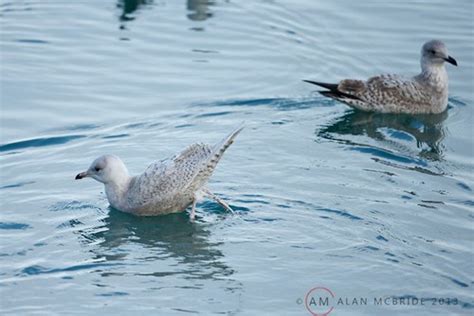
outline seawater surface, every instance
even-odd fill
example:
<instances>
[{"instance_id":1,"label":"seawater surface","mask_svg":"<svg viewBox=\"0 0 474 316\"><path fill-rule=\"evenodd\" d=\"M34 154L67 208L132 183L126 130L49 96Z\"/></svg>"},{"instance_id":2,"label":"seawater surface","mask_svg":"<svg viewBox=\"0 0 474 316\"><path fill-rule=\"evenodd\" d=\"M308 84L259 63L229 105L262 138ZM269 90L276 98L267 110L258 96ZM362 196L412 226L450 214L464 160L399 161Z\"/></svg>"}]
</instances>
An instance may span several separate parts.
<instances>
[{"instance_id":1,"label":"seawater surface","mask_svg":"<svg viewBox=\"0 0 474 316\"><path fill-rule=\"evenodd\" d=\"M86 1L33 0L29 1L5 1L0 4L1 41L0 228L0 314L5 315L88 315L99 314L130 315L140 312L159 315L217 314L232 315L310 315L304 304L305 295L314 287L324 287L349 303L336 305L330 315L468 315L473 313L474 208L473 73L473 1L429 1L269 1L155 0ZM132 173L141 173L150 162L171 156L193 142L215 143L244 120L246 127L226 153L210 181L209 188L232 205L238 214L230 215L210 200L199 203L197 222L190 222L186 213L152 218L138 218L110 209L100 184L91 180L73 181L100 154L112 153L122 157ZM363 78L385 72L416 74L419 70L419 53L422 43L435 37L444 40L460 67L447 66L450 77L449 111L439 115L415 116L356 113L344 105L319 96L303 79L334 81L347 77ZM373 304L374 297L395 301L425 298L426 305ZM368 298L368 304L353 304L352 298Z\"/></svg>"}]
</instances>

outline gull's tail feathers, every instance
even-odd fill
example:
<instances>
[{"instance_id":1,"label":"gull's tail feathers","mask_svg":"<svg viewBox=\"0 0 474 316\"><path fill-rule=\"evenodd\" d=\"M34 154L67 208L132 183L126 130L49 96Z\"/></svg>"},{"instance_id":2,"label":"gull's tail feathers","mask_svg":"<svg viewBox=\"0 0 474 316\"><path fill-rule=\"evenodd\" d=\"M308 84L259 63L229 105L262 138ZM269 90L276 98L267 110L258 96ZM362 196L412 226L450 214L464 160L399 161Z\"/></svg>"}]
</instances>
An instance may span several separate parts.
<instances>
[{"instance_id":1,"label":"gull's tail feathers","mask_svg":"<svg viewBox=\"0 0 474 316\"><path fill-rule=\"evenodd\" d=\"M355 88L360 86L359 81L351 80L344 80L339 84L326 83L308 80L302 80L305 82L310 83L327 89L329 90L317 91L322 95L336 100L344 103L356 109L367 111L371 111L374 109L371 105L357 97L351 94L340 91L339 88L342 83L343 89L347 89L347 91L351 91Z\"/></svg>"},{"instance_id":2,"label":"gull's tail feathers","mask_svg":"<svg viewBox=\"0 0 474 316\"><path fill-rule=\"evenodd\" d=\"M302 80L305 82L319 86L327 89L331 91L337 91L338 87L338 84L326 83L314 81L308 80Z\"/></svg>"},{"instance_id":3,"label":"gull's tail feathers","mask_svg":"<svg viewBox=\"0 0 474 316\"><path fill-rule=\"evenodd\" d=\"M302 80L305 82L310 83L327 89L330 91L317 91L320 93L325 96L330 97L336 99L356 99L356 100L360 99L353 95L345 93L339 90L339 84L326 83L308 80Z\"/></svg>"}]
</instances>

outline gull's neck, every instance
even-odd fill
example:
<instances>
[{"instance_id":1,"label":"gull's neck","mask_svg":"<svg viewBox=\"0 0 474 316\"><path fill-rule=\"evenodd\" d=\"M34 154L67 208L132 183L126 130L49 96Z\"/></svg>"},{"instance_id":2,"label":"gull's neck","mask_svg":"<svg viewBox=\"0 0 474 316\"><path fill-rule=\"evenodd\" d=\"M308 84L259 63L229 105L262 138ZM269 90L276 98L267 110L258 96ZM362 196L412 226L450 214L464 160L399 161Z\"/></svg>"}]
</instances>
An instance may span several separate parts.
<instances>
[{"instance_id":1,"label":"gull's neck","mask_svg":"<svg viewBox=\"0 0 474 316\"><path fill-rule=\"evenodd\" d=\"M427 88L428 88L430 101L433 113L439 113L443 112L446 108L448 103L448 77L447 72L445 68L444 63L433 63L429 61L422 59L421 64L422 71L419 75L414 78L420 84Z\"/></svg>"},{"instance_id":2,"label":"gull's neck","mask_svg":"<svg viewBox=\"0 0 474 316\"><path fill-rule=\"evenodd\" d=\"M105 192L109 202L112 206L117 209L122 211L126 211L127 207L126 192L127 194L132 177L127 173L129 172L125 172L116 175L113 180L108 182L104 184L105 188Z\"/></svg>"},{"instance_id":3,"label":"gull's neck","mask_svg":"<svg viewBox=\"0 0 474 316\"><path fill-rule=\"evenodd\" d=\"M448 83L448 77L446 69L443 63L433 63L422 59L421 64L422 73L418 77L426 83L435 88L437 92L443 92L447 93Z\"/></svg>"}]
</instances>

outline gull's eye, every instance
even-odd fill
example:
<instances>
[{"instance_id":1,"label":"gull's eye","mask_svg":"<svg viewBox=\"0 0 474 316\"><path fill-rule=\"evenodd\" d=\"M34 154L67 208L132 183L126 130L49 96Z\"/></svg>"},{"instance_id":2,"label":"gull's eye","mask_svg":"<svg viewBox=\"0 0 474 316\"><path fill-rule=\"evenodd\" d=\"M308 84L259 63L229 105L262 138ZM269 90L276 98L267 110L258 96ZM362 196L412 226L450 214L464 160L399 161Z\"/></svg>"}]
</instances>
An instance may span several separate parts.
<instances>
[{"instance_id":1,"label":"gull's eye","mask_svg":"<svg viewBox=\"0 0 474 316\"><path fill-rule=\"evenodd\" d=\"M432 49L431 51L430 49L430 53L433 55L437 54L436 53L436 51Z\"/></svg>"},{"instance_id":2,"label":"gull's eye","mask_svg":"<svg viewBox=\"0 0 474 316\"><path fill-rule=\"evenodd\" d=\"M95 169L96 172L98 172L102 169L101 168L96 166Z\"/></svg>"}]
</instances>

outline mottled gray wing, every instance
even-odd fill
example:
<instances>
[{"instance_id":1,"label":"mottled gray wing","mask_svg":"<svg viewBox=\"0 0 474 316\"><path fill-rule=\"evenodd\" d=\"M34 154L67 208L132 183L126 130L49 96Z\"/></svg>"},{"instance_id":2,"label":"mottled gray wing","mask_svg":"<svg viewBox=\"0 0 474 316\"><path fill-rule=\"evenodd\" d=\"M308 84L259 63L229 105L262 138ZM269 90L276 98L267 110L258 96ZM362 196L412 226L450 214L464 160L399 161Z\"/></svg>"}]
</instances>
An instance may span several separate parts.
<instances>
[{"instance_id":1,"label":"mottled gray wing","mask_svg":"<svg viewBox=\"0 0 474 316\"><path fill-rule=\"evenodd\" d=\"M224 153L234 141L237 135L241 132L243 128L243 123L234 130L228 135L224 138L218 143L212 147L211 152L208 159L204 161L199 170L195 175L194 179L190 184L188 188L189 191L193 192L195 191L204 185L212 174L218 163L222 157Z\"/></svg>"},{"instance_id":2,"label":"mottled gray wing","mask_svg":"<svg viewBox=\"0 0 474 316\"><path fill-rule=\"evenodd\" d=\"M136 207L166 199L172 199L178 194L183 192L192 182L197 173L199 172L203 163L208 160L212 152L212 147L201 143L191 145L183 151L172 158L159 162L151 164L142 174L134 178L133 182L129 190L130 196L134 196L134 201L128 201ZM140 197L138 202L136 197Z\"/></svg>"},{"instance_id":3,"label":"mottled gray wing","mask_svg":"<svg viewBox=\"0 0 474 316\"><path fill-rule=\"evenodd\" d=\"M406 78L396 75L383 75L374 77L366 81L354 80L343 80L339 83L338 90L344 93L355 96L362 101L373 105L376 109L378 105L383 106L391 105L406 108L411 108L414 106L425 106L430 104L430 96L425 88L420 86L420 83L411 78Z\"/></svg>"}]
</instances>

